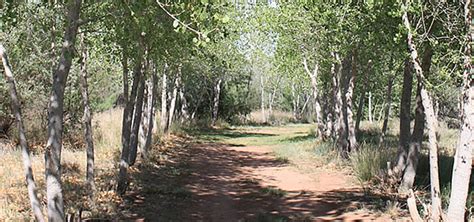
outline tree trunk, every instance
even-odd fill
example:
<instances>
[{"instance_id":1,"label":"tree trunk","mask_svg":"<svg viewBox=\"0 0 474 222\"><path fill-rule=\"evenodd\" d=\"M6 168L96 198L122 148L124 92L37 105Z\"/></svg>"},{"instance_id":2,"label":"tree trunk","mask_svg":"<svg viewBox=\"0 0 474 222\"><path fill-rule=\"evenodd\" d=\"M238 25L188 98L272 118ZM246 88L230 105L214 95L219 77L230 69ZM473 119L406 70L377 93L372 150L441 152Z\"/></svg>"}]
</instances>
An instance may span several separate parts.
<instances>
[{"instance_id":1,"label":"tree trunk","mask_svg":"<svg viewBox=\"0 0 474 222\"><path fill-rule=\"evenodd\" d=\"M348 143L346 133L346 125L344 120L343 109L342 111L343 103L341 89L340 85L342 74L342 68L341 61L337 53L332 53L336 61L331 67L332 77L332 83L334 99L334 113L335 123L334 125L336 137L336 146L339 150L340 155L345 158L349 157L348 156Z\"/></svg>"},{"instance_id":2,"label":"tree trunk","mask_svg":"<svg viewBox=\"0 0 474 222\"><path fill-rule=\"evenodd\" d=\"M12 112L15 116L17 123L23 162L27 188L31 207L36 220L37 221L43 222L44 220L43 214L41 208L41 203L37 195L37 190L34 178L28 145L26 137L23 123L21 113L21 104L19 100L14 77L7 56L6 51L0 43L0 56L1 56L5 72L5 76L8 83L9 84L11 100Z\"/></svg>"},{"instance_id":3,"label":"tree trunk","mask_svg":"<svg viewBox=\"0 0 474 222\"><path fill-rule=\"evenodd\" d=\"M168 124L168 128L171 128L175 111L176 104L178 93L179 87L180 89L180 78L181 66L179 66L178 69L177 75L175 79L174 86L172 94L172 98L170 104Z\"/></svg>"},{"instance_id":4,"label":"tree trunk","mask_svg":"<svg viewBox=\"0 0 474 222\"><path fill-rule=\"evenodd\" d=\"M372 94L369 90L368 97L368 118L370 123L373 123L373 114L372 99Z\"/></svg>"},{"instance_id":5,"label":"tree trunk","mask_svg":"<svg viewBox=\"0 0 474 222\"><path fill-rule=\"evenodd\" d=\"M142 116L144 97L144 96L146 77L144 73L142 73L141 76L136 99L134 116L130 138L130 145L129 162L130 166L134 165L135 161L136 161L137 153L138 141L139 137L138 137Z\"/></svg>"},{"instance_id":6,"label":"tree trunk","mask_svg":"<svg viewBox=\"0 0 474 222\"><path fill-rule=\"evenodd\" d=\"M410 138L410 117L412 88L413 82L412 65L407 58L405 61L404 75L403 82L402 95L400 105L400 112L399 117L400 121L399 130L400 131L399 136L399 145L398 149L397 162L395 166L395 172L400 173L404 170L407 157L407 152L409 144Z\"/></svg>"},{"instance_id":7,"label":"tree trunk","mask_svg":"<svg viewBox=\"0 0 474 222\"><path fill-rule=\"evenodd\" d=\"M384 119L383 123L382 132L379 143L379 146L384 146L384 143L386 134L388 127L388 123L390 115L391 104L392 100L392 88L394 75L390 75L388 81L386 99L386 103L385 108Z\"/></svg>"},{"instance_id":8,"label":"tree trunk","mask_svg":"<svg viewBox=\"0 0 474 222\"><path fill-rule=\"evenodd\" d=\"M441 211L441 203L440 192L438 164L438 160L437 129L438 125L437 118L435 114L433 106L432 99L429 95L427 90L424 88L423 81L424 80L423 71L420 64L418 60L418 53L415 45L413 41L410 24L407 13L407 9L405 7L402 17L404 24L408 31L407 42L410 54L415 71L419 82L421 82L421 97L423 105L425 112L425 116L428 130L429 142L430 170L431 194L431 199L432 203L431 210L431 220L436 221L440 221Z\"/></svg>"},{"instance_id":9,"label":"tree trunk","mask_svg":"<svg viewBox=\"0 0 474 222\"><path fill-rule=\"evenodd\" d=\"M48 139L45 154L45 169L47 193L48 217L48 221L64 221L65 216L64 211L64 206L61 181L61 162L62 141L63 119L64 97L64 93L68 75L72 64L72 60L74 53L74 46L78 29L78 23L82 0L70 1L68 8L67 25L64 35L64 41L61 49L59 62L53 74L53 82L48 114Z\"/></svg>"},{"instance_id":10,"label":"tree trunk","mask_svg":"<svg viewBox=\"0 0 474 222\"><path fill-rule=\"evenodd\" d=\"M190 116L189 113L189 109L187 101L185 94L185 88L183 84L182 83L181 75L179 75L179 81L181 86L179 92L180 99L181 103L181 123L185 123L184 122L189 120Z\"/></svg>"},{"instance_id":11,"label":"tree trunk","mask_svg":"<svg viewBox=\"0 0 474 222\"><path fill-rule=\"evenodd\" d=\"M260 82L261 98L261 108L262 120L264 124L266 121L265 104L265 98L264 100L265 95L264 78L262 74L260 77Z\"/></svg>"},{"instance_id":12,"label":"tree trunk","mask_svg":"<svg viewBox=\"0 0 474 222\"><path fill-rule=\"evenodd\" d=\"M154 63L152 63L152 81L149 81L147 87L148 96L147 103L147 112L149 112L148 117L148 122L145 123L148 124L147 128L146 139L145 144L142 149L142 158L144 159L148 159L148 154L152 141L154 124L155 122L155 104L157 92L157 83L158 79L156 71L156 68Z\"/></svg>"},{"instance_id":13,"label":"tree trunk","mask_svg":"<svg viewBox=\"0 0 474 222\"><path fill-rule=\"evenodd\" d=\"M123 112L122 129L122 146L121 159L119 165L119 172L117 182L117 194L124 194L127 188L127 171L129 166L130 144L130 138L132 121L134 109L135 101L141 76L141 61L135 65L133 73L134 74L133 79L131 91L130 95ZM122 74L126 75L126 71Z\"/></svg>"},{"instance_id":14,"label":"tree trunk","mask_svg":"<svg viewBox=\"0 0 474 222\"><path fill-rule=\"evenodd\" d=\"M412 189L415 180L418 161L418 155L421 149L422 145L424 129L425 127L424 110L421 97L421 90L422 82L418 82L417 87L416 100L415 119L414 128L411 137L408 153L408 157L406 160L405 169L403 173L403 177L399 189L399 193L405 193ZM429 73L430 68L431 64L431 60L433 52L430 45L428 45L425 47L423 59L422 66L423 73Z\"/></svg>"},{"instance_id":15,"label":"tree trunk","mask_svg":"<svg viewBox=\"0 0 474 222\"><path fill-rule=\"evenodd\" d=\"M357 50L353 50L352 54L351 71L350 76L348 80L348 85L347 90L345 95L346 103L347 137L348 143L349 141L348 147L348 151L350 152L356 150L358 147L357 139L356 138L356 134L353 117L352 104L353 92L355 84L355 80L357 75Z\"/></svg>"},{"instance_id":16,"label":"tree trunk","mask_svg":"<svg viewBox=\"0 0 474 222\"><path fill-rule=\"evenodd\" d=\"M372 70L372 60L369 60L367 66L367 70L364 75L364 83L365 83L362 89L362 91L360 95L359 102L356 119L355 128L356 134L360 134L360 124L363 114L364 110L365 98L368 86L369 86L369 83L368 78L369 74Z\"/></svg>"},{"instance_id":17,"label":"tree trunk","mask_svg":"<svg viewBox=\"0 0 474 222\"><path fill-rule=\"evenodd\" d=\"M214 87L214 94L212 112L212 121L211 123L213 127L216 124L218 117L219 99L220 100L221 87L222 79L220 78L219 77Z\"/></svg>"},{"instance_id":18,"label":"tree trunk","mask_svg":"<svg viewBox=\"0 0 474 222\"><path fill-rule=\"evenodd\" d=\"M122 64L123 76L122 74L123 80L122 78L123 84L123 90L124 104L127 104L129 97L128 99L129 92L128 71L129 73L128 64L128 58L125 51L125 49L123 46L122 51Z\"/></svg>"},{"instance_id":19,"label":"tree trunk","mask_svg":"<svg viewBox=\"0 0 474 222\"><path fill-rule=\"evenodd\" d=\"M314 68L312 72L310 71L308 67L306 58L304 56L303 60L303 64L306 71L310 77L311 80L312 92L314 99L314 106L316 117L316 122L317 126L316 131L317 136L319 136L324 140L326 140L324 132L325 130L325 126L323 122L323 117L320 103L319 99L319 93L317 83L319 67L319 63L316 63Z\"/></svg>"},{"instance_id":20,"label":"tree trunk","mask_svg":"<svg viewBox=\"0 0 474 222\"><path fill-rule=\"evenodd\" d=\"M80 67L80 82L81 92L84 110L83 117L84 136L86 144L86 166L86 182L88 189L92 190L91 194L95 189L94 178L94 148L92 126L92 116L89 101L88 84L87 80L88 76L87 69L88 51L84 42L86 37L82 33L81 38L82 57Z\"/></svg>"},{"instance_id":21,"label":"tree trunk","mask_svg":"<svg viewBox=\"0 0 474 222\"><path fill-rule=\"evenodd\" d=\"M160 121L161 129L163 133L166 133L168 129L167 127L168 125L167 116L167 76L166 72L168 71L168 66L165 62L165 65L162 76L162 83L161 102L161 114Z\"/></svg>"},{"instance_id":22,"label":"tree trunk","mask_svg":"<svg viewBox=\"0 0 474 222\"><path fill-rule=\"evenodd\" d=\"M458 146L456 150L453 172L451 192L447 217L449 221L462 221L465 219L466 201L468 194L472 163L472 150L474 146L474 83L471 60L472 29L471 0L465 0L465 24L467 31L466 38L467 38L465 51L463 80L464 80L463 94L462 127Z\"/></svg>"}]
</instances>

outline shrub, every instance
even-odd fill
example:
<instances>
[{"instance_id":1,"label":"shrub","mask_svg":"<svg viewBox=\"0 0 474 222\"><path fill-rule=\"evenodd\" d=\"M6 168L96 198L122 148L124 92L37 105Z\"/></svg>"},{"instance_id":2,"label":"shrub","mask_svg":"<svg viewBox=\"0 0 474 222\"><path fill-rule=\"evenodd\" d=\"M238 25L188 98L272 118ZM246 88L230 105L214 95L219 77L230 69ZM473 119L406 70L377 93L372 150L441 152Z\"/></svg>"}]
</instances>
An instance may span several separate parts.
<instances>
[{"instance_id":1,"label":"shrub","mask_svg":"<svg viewBox=\"0 0 474 222\"><path fill-rule=\"evenodd\" d=\"M387 168L387 163L393 156L393 152L388 149L381 149L375 146L370 145L366 144L361 144L360 149L350 155L350 163L357 178L360 182L366 182L371 181L374 177L378 175Z\"/></svg>"}]
</instances>

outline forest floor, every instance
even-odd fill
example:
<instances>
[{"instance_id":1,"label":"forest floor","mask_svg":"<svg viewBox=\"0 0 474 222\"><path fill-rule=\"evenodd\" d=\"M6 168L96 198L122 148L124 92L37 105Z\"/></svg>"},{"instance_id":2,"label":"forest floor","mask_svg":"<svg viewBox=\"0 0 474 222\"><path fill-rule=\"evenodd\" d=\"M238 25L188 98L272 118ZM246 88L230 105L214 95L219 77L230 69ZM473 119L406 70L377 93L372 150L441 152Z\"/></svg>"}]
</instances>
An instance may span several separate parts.
<instances>
[{"instance_id":1,"label":"forest floor","mask_svg":"<svg viewBox=\"0 0 474 222\"><path fill-rule=\"evenodd\" d=\"M315 139L311 134L311 125L299 124L277 127L240 127L229 129L190 130L180 136L170 136L168 148L161 148L159 156L153 156L150 163L138 164L131 174L133 178L130 190L119 208L123 219L143 219L147 221L325 221L330 220L353 221L364 221L369 220L386 221L392 219L386 210L381 210L379 204L384 205L384 198L368 194L352 175L348 167L318 159L314 152Z\"/></svg>"}]
</instances>

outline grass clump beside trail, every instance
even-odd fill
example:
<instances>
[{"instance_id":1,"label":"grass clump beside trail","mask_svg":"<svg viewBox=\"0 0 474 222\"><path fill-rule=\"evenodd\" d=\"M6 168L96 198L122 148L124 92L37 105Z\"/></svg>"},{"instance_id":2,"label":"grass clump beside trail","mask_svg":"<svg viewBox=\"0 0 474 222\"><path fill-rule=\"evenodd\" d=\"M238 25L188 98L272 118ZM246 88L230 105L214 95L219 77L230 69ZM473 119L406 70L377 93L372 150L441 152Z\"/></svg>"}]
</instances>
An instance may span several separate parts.
<instances>
[{"instance_id":1,"label":"grass clump beside trail","mask_svg":"<svg viewBox=\"0 0 474 222\"><path fill-rule=\"evenodd\" d=\"M355 175L360 182L366 182L370 181L375 177L380 174L387 169L387 164L393 157L395 153L391 150L382 148L368 144L361 144L358 150L350 155L349 161Z\"/></svg>"}]
</instances>

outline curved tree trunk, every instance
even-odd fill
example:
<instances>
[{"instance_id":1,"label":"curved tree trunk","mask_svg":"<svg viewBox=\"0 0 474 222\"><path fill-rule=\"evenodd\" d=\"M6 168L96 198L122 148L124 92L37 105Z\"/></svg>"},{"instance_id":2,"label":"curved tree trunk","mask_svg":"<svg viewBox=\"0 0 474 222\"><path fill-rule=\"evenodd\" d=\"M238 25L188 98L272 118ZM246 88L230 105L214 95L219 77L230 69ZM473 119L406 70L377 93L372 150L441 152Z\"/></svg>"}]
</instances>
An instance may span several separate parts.
<instances>
[{"instance_id":1,"label":"curved tree trunk","mask_svg":"<svg viewBox=\"0 0 474 222\"><path fill-rule=\"evenodd\" d=\"M466 35L467 39L464 62L464 76L463 99L462 124L460 137L458 146L456 150L453 172L451 192L447 216L449 221L463 221L465 217L466 201L468 194L472 163L472 152L474 145L474 83L471 60L471 52L472 36L473 32L472 27L471 0L465 0L465 25L467 30L468 30Z\"/></svg>"},{"instance_id":2,"label":"curved tree trunk","mask_svg":"<svg viewBox=\"0 0 474 222\"><path fill-rule=\"evenodd\" d=\"M423 81L424 80L423 71L418 59L418 54L413 38L411 31L410 23L408 17L406 8L402 16L403 22L408 31L407 42L412 62L419 82L421 82L421 90L420 92L423 105L425 112L425 116L428 130L429 142L430 171L431 195L431 200L432 204L431 209L431 220L435 221L439 221L441 216L441 203L440 192L438 164L438 153L437 134L436 136L438 125L437 118L434 111L432 99L429 94L427 90L424 88Z\"/></svg>"},{"instance_id":3,"label":"curved tree trunk","mask_svg":"<svg viewBox=\"0 0 474 222\"><path fill-rule=\"evenodd\" d=\"M12 112L15 116L17 123L23 162L27 188L28 190L28 196L30 200L30 204L35 217L36 221L43 222L44 220L43 214L41 208L41 203L38 198L36 185L34 179L30 155L21 114L21 108L16 87L15 79L14 78L13 73L9 64L9 63L5 48L0 44L0 57L1 57L5 72L5 76L10 89Z\"/></svg>"},{"instance_id":4,"label":"curved tree trunk","mask_svg":"<svg viewBox=\"0 0 474 222\"><path fill-rule=\"evenodd\" d=\"M45 169L47 193L48 221L64 221L65 217L61 177L61 160L62 142L64 95L67 79L72 64L72 60L74 53L74 46L78 29L78 23L82 0L75 0L70 2L68 6L67 25L64 35L64 41L61 49L59 61L56 68L53 73L53 82L48 114L48 139L45 154Z\"/></svg>"},{"instance_id":5,"label":"curved tree trunk","mask_svg":"<svg viewBox=\"0 0 474 222\"><path fill-rule=\"evenodd\" d=\"M88 78L87 67L88 52L86 46L84 42L84 34L82 34L81 39L82 57L80 66L80 82L81 92L84 110L83 117L84 136L86 144L86 182L88 187L91 191L91 194L95 190L94 177L94 147L92 127L92 116L89 101L88 85L87 78Z\"/></svg>"}]
</instances>

